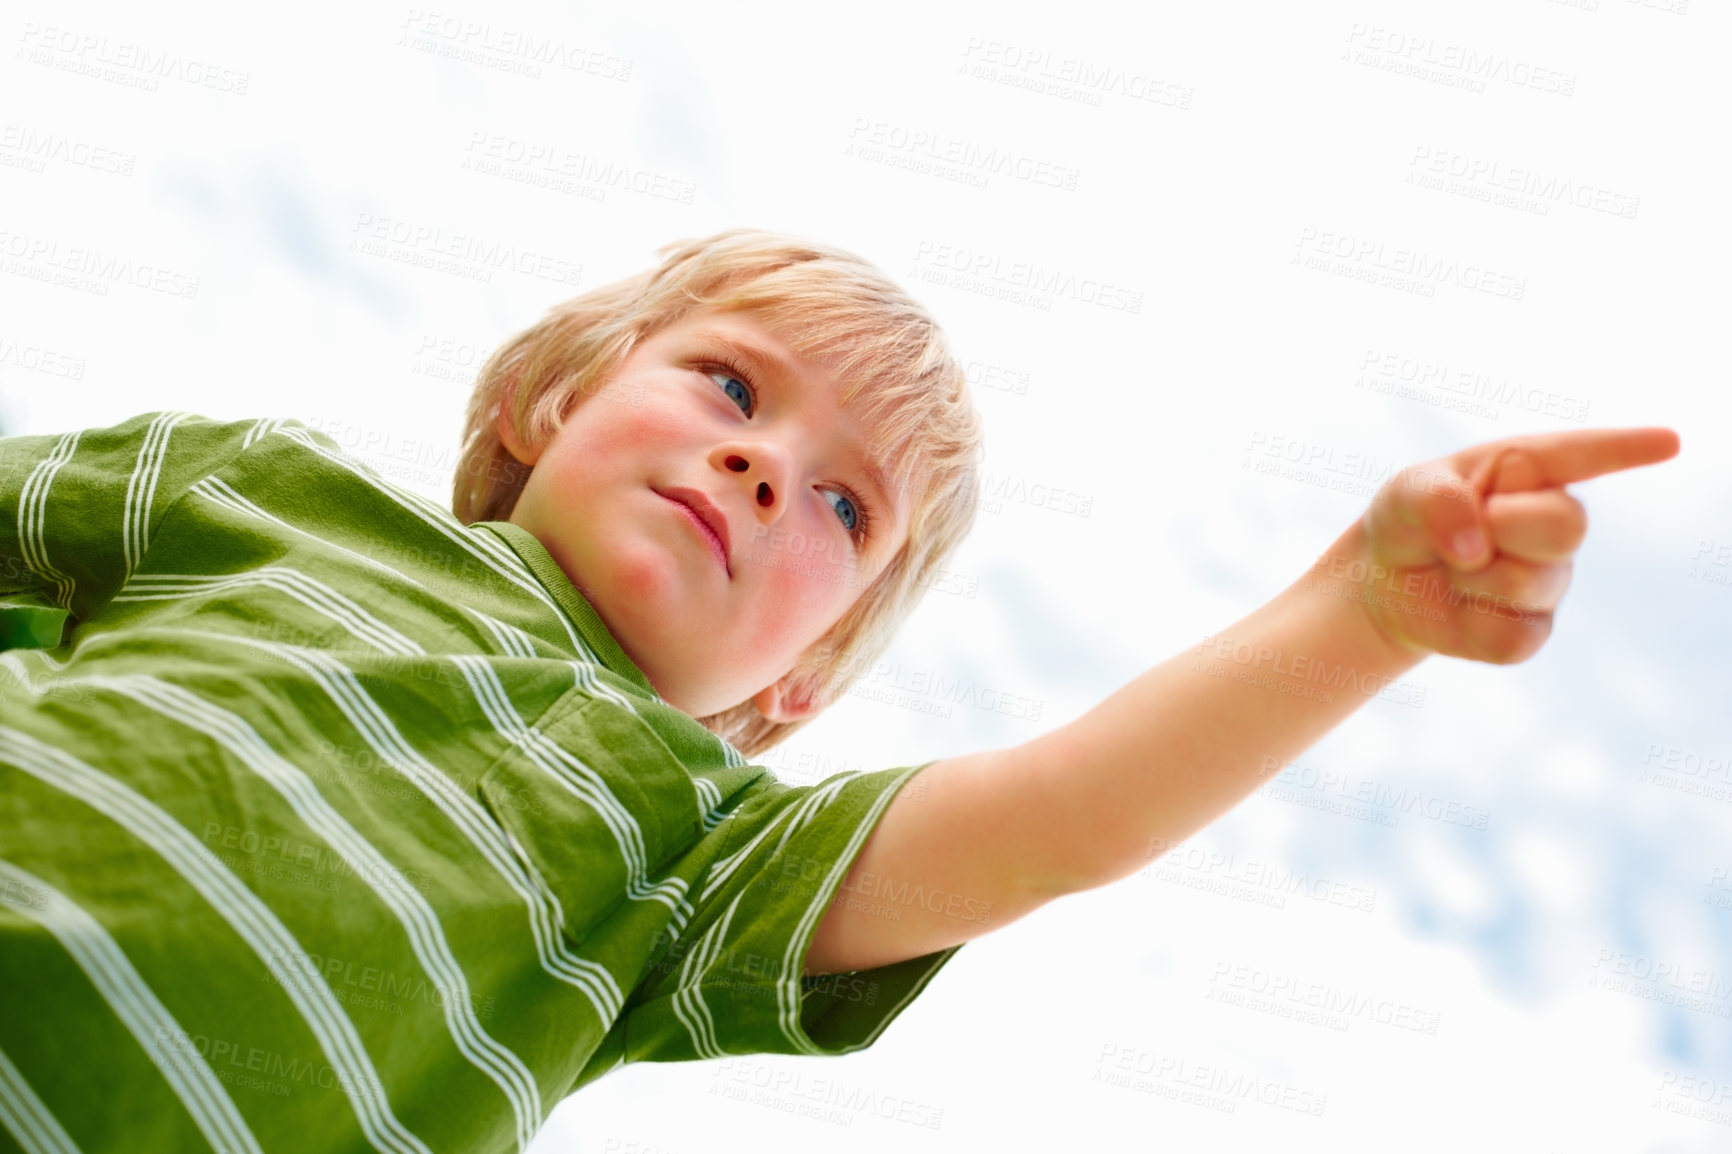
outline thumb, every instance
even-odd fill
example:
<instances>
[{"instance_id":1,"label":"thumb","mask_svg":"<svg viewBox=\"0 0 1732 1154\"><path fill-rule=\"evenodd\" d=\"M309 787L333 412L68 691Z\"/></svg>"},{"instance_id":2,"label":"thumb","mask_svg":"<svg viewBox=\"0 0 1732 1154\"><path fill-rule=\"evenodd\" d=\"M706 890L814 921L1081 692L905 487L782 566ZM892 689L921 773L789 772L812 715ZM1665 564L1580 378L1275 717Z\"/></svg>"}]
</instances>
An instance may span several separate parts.
<instances>
[{"instance_id":1,"label":"thumb","mask_svg":"<svg viewBox=\"0 0 1732 1154\"><path fill-rule=\"evenodd\" d=\"M1484 499L1494 486L1500 462L1508 449L1500 449L1477 465L1456 491L1434 505L1433 514L1428 520L1436 553L1453 569L1472 572L1490 562L1494 552L1489 523L1484 507Z\"/></svg>"}]
</instances>

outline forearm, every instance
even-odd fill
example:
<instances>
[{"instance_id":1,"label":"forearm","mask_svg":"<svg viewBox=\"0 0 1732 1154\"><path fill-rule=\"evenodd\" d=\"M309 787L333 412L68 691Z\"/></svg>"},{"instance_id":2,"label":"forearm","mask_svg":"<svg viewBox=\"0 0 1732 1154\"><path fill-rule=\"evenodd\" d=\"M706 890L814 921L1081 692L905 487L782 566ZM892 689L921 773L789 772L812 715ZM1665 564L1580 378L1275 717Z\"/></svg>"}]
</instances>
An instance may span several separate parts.
<instances>
[{"instance_id":1,"label":"forearm","mask_svg":"<svg viewBox=\"0 0 1732 1154\"><path fill-rule=\"evenodd\" d=\"M1307 574L1259 610L1214 637L1143 674L1080 718L1024 745L944 759L923 769L919 793L906 791L892 802L843 882L847 893L875 890L880 882L958 900L970 917L913 904L889 921L841 901L826 912L807 958L807 973L864 968L930 952L1009 924L1058 896L1107 884L1135 871L1162 851L1211 822L1267 780L1270 767L1289 761L1422 659L1421 653L1400 648L1380 634L1348 585ZM1364 533L1357 522L1325 552L1324 572L1366 557Z\"/></svg>"},{"instance_id":2,"label":"forearm","mask_svg":"<svg viewBox=\"0 0 1732 1154\"><path fill-rule=\"evenodd\" d=\"M1268 779L1271 769L1292 760L1422 659L1422 653L1397 646L1378 631L1359 602L1340 595L1352 588L1337 584L1326 594L1308 573L1260 609L1199 645L1139 676L1079 719L1004 754L1002 797L1028 797L1034 802L1018 818L1026 836L1018 852L1022 867L1055 895L1091 888L1122 878L1226 812ZM1357 521L1324 556L1365 559L1365 533Z\"/></svg>"}]
</instances>

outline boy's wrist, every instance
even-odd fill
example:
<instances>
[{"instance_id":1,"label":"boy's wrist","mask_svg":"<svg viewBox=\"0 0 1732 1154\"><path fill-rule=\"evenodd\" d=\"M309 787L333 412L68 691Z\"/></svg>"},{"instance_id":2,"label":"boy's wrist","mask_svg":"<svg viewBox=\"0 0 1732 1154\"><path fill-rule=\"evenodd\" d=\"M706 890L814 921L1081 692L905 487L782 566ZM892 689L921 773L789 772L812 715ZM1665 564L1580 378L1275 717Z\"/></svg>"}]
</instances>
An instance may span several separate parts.
<instances>
[{"instance_id":1,"label":"boy's wrist","mask_svg":"<svg viewBox=\"0 0 1732 1154\"><path fill-rule=\"evenodd\" d=\"M1354 607L1347 616L1363 631L1367 647L1378 654L1381 664L1411 667L1434 651L1413 638L1410 631L1402 627L1403 618L1439 613L1405 588L1392 568L1379 563L1374 557L1364 519L1359 518L1314 563L1293 587L1308 596L1329 598Z\"/></svg>"}]
</instances>

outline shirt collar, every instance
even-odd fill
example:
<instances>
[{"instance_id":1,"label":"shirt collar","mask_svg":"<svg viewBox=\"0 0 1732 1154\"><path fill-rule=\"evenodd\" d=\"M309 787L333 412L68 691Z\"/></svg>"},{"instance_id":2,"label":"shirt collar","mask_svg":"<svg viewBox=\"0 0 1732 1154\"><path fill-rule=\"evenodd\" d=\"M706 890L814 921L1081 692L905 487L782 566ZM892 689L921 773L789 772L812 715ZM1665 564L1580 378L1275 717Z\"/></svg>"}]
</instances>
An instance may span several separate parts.
<instances>
[{"instance_id":1,"label":"shirt collar","mask_svg":"<svg viewBox=\"0 0 1732 1154\"><path fill-rule=\"evenodd\" d=\"M487 521L474 523L470 528L488 530L499 536L525 564L531 573L572 621L606 668L640 687L653 697L657 696L650 682L624 652L594 609L572 583L539 540L524 528L508 522Z\"/></svg>"}]
</instances>

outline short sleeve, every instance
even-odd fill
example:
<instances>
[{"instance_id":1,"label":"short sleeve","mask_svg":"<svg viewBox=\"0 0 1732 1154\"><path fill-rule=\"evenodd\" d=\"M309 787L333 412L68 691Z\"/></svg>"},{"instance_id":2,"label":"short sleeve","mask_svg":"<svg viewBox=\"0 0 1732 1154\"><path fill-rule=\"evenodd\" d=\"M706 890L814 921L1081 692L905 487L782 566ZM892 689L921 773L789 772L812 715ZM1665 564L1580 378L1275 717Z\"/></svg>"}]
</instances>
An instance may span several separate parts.
<instances>
[{"instance_id":1,"label":"short sleeve","mask_svg":"<svg viewBox=\"0 0 1732 1154\"><path fill-rule=\"evenodd\" d=\"M0 554L6 563L0 578L0 645L54 645L67 616L86 620L111 599L143 559L158 519L191 485L219 469L242 450L253 423L220 423L182 413L148 413L112 427L41 436L16 436L0 439Z\"/></svg>"},{"instance_id":2,"label":"short sleeve","mask_svg":"<svg viewBox=\"0 0 1732 1154\"><path fill-rule=\"evenodd\" d=\"M870 1046L962 945L874 969L805 977L802 973L810 941L853 862L893 798L923 766L839 775L814 786L791 787L766 774L748 786L724 823L732 831L690 898L695 912L669 950L628 999L623 1029L624 1062L696 1060L751 1053L844 1054Z\"/></svg>"}]
</instances>

